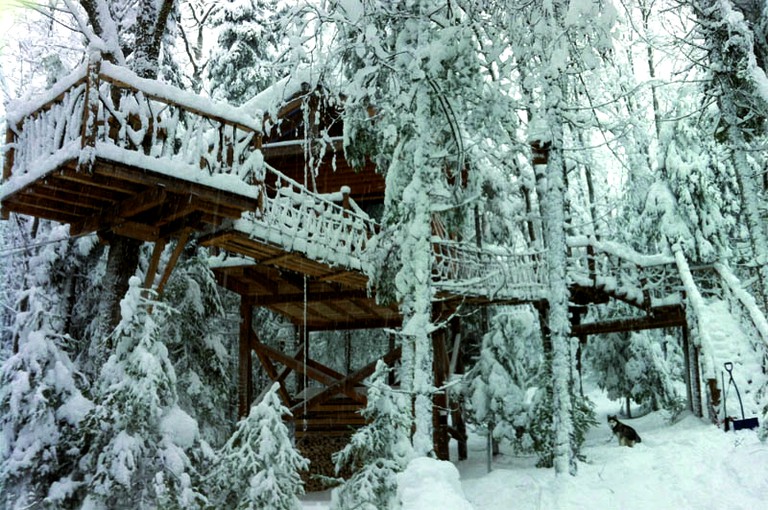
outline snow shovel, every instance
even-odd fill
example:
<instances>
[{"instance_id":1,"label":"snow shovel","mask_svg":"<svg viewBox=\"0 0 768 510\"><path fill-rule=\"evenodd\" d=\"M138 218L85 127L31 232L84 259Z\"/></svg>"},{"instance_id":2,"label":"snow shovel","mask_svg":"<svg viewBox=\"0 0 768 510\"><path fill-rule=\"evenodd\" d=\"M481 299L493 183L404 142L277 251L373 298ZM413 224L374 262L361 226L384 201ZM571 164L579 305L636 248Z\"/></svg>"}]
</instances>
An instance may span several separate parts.
<instances>
[{"instance_id":1,"label":"snow shovel","mask_svg":"<svg viewBox=\"0 0 768 510\"><path fill-rule=\"evenodd\" d=\"M732 362L727 362L723 365L729 376L728 390L731 384L733 384L739 401L741 411L742 419L730 419L733 425L733 431L745 429L753 429L758 427L758 417L745 418L743 404L738 388L732 376L733 364ZM724 409L725 419L729 420L725 406L725 394L724 396ZM726 431L728 429L726 423Z\"/></svg>"}]
</instances>

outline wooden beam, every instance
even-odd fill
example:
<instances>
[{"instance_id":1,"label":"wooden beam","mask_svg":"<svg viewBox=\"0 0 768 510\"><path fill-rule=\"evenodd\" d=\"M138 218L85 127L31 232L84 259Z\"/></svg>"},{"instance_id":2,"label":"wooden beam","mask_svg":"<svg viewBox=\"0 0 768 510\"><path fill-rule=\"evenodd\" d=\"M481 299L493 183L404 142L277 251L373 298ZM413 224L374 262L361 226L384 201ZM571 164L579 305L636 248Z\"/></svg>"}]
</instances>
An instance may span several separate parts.
<instances>
[{"instance_id":1,"label":"wooden beam","mask_svg":"<svg viewBox=\"0 0 768 510\"><path fill-rule=\"evenodd\" d=\"M352 330L369 329L392 328L400 327L402 323L402 318L389 318L378 317L374 318L368 318L334 322L336 321L318 321L308 324L308 329L312 331L335 331Z\"/></svg>"},{"instance_id":2,"label":"wooden beam","mask_svg":"<svg viewBox=\"0 0 768 510\"><path fill-rule=\"evenodd\" d=\"M227 204L227 210L235 211L254 210L258 203L258 199L237 193L220 190L188 181L170 178L164 175L145 170L138 171L130 167L125 167L116 163L108 163L104 161L94 167L94 174L102 176L115 178L137 184L143 184L149 186L153 186L161 183L168 192L185 195L192 193L200 199L215 204ZM239 218L239 212L235 219Z\"/></svg>"},{"instance_id":3,"label":"wooden beam","mask_svg":"<svg viewBox=\"0 0 768 510\"><path fill-rule=\"evenodd\" d=\"M181 233L167 265L156 289L158 295L162 294L164 287L168 280L180 256L186 245L191 233L191 229L184 229Z\"/></svg>"},{"instance_id":4,"label":"wooden beam","mask_svg":"<svg viewBox=\"0 0 768 510\"><path fill-rule=\"evenodd\" d=\"M57 173L53 173L47 180L45 185L50 188L57 191L61 190L76 194L81 197L91 200L104 201L105 205L121 202L132 195L125 191L117 191L100 187L94 183L89 184L82 182L63 178Z\"/></svg>"},{"instance_id":5,"label":"wooden beam","mask_svg":"<svg viewBox=\"0 0 768 510\"><path fill-rule=\"evenodd\" d=\"M51 187L45 184L41 186L37 181L34 186L27 187L21 195L49 203L51 201L71 207L75 210L86 209L90 209L97 211L110 204L110 200L100 197L96 197L86 196L78 191L73 191L65 189L60 189L56 187Z\"/></svg>"},{"instance_id":6,"label":"wooden beam","mask_svg":"<svg viewBox=\"0 0 768 510\"><path fill-rule=\"evenodd\" d=\"M353 299L368 298L367 291L363 290L349 290L345 291L308 292L306 296L302 293L279 294L270 296L259 296L255 298L255 306L269 306L288 303L302 303L306 301L308 303L325 302L342 301L349 299Z\"/></svg>"},{"instance_id":7,"label":"wooden beam","mask_svg":"<svg viewBox=\"0 0 768 510\"><path fill-rule=\"evenodd\" d=\"M154 282L155 274L157 270L162 253L167 243L167 239L158 239L154 245L152 254L145 278L144 288L151 288Z\"/></svg>"},{"instance_id":8,"label":"wooden beam","mask_svg":"<svg viewBox=\"0 0 768 510\"><path fill-rule=\"evenodd\" d=\"M290 409L295 413L302 409L310 411L323 404L341 392L347 394L346 390L355 386L371 375L375 370L379 360L375 360L352 374L329 385L326 389L312 397L295 405ZM388 365L391 365L401 357L401 348L397 347L380 359ZM368 402L364 400L363 404Z\"/></svg>"},{"instance_id":9,"label":"wooden beam","mask_svg":"<svg viewBox=\"0 0 768 510\"><path fill-rule=\"evenodd\" d=\"M153 242L160 238L160 232L159 228L131 221L124 221L119 224L114 225L109 228L110 231L117 235L143 241Z\"/></svg>"},{"instance_id":10,"label":"wooden beam","mask_svg":"<svg viewBox=\"0 0 768 510\"><path fill-rule=\"evenodd\" d=\"M686 323L685 313L681 305L669 305L652 309L652 314L644 316L618 319L594 323L590 323L573 325L571 329L571 336L580 337L589 335L663 328L684 326Z\"/></svg>"},{"instance_id":11,"label":"wooden beam","mask_svg":"<svg viewBox=\"0 0 768 510\"><path fill-rule=\"evenodd\" d=\"M114 193L119 193L131 196L141 191L147 184L139 184L103 175L98 175L80 171L73 167L67 167L62 169L53 175L59 180L67 180L82 185L102 189Z\"/></svg>"},{"instance_id":12,"label":"wooden beam","mask_svg":"<svg viewBox=\"0 0 768 510\"><path fill-rule=\"evenodd\" d=\"M78 224L73 224L71 229L74 235L89 232L109 229L126 221L130 218L150 209L156 207L165 202L168 198L166 191L161 187L158 186L124 200L108 209L103 209L95 213Z\"/></svg>"},{"instance_id":13,"label":"wooden beam","mask_svg":"<svg viewBox=\"0 0 768 510\"><path fill-rule=\"evenodd\" d=\"M261 353L271 359L277 361L299 373L307 376L327 386L335 385L339 380L333 377L309 364L295 359L285 354L262 343L258 343L254 347L257 353ZM352 388L345 387L340 390L347 396L358 402L365 403L365 397L357 392Z\"/></svg>"},{"instance_id":14,"label":"wooden beam","mask_svg":"<svg viewBox=\"0 0 768 510\"><path fill-rule=\"evenodd\" d=\"M199 230L202 219L202 212L192 210L188 210L188 212L185 216L176 218L176 219L159 227L160 235L164 237L171 237L186 229Z\"/></svg>"},{"instance_id":15,"label":"wooden beam","mask_svg":"<svg viewBox=\"0 0 768 510\"><path fill-rule=\"evenodd\" d=\"M6 200L2 202L3 214L8 214L12 212L25 215L47 219L67 224L78 220L79 217L71 213L47 209L47 208L18 203L13 200Z\"/></svg>"},{"instance_id":16,"label":"wooden beam","mask_svg":"<svg viewBox=\"0 0 768 510\"><path fill-rule=\"evenodd\" d=\"M21 191L6 197L5 203L18 204L38 208L45 211L58 212L79 217L92 214L98 210L97 207L84 203L74 205L59 201L55 201L49 198L34 193L32 186L28 186Z\"/></svg>"},{"instance_id":17,"label":"wooden beam","mask_svg":"<svg viewBox=\"0 0 768 510\"><path fill-rule=\"evenodd\" d=\"M285 406L290 408L293 402L289 392L285 384L285 380L291 371L287 367L279 375L276 368L269 357L265 355L262 351L255 349L255 350L264 370L273 382L277 382L279 386L278 392L282 399ZM250 349L251 349L256 345L261 345L261 343L253 329L252 328L249 335Z\"/></svg>"}]
</instances>

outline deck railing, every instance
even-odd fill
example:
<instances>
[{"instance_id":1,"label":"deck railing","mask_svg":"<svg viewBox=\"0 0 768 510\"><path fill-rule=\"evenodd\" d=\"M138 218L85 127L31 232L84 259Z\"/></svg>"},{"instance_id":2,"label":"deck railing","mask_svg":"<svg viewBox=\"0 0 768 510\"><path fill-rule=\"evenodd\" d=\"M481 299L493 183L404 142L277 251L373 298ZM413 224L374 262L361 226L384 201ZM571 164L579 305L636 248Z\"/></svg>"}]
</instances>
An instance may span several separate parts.
<instances>
[{"instance_id":1,"label":"deck railing","mask_svg":"<svg viewBox=\"0 0 768 510\"><path fill-rule=\"evenodd\" d=\"M9 112L6 146L7 151L3 174L3 181L8 181L12 176L21 181L35 169L45 164L46 160L53 159L60 151L75 157L82 145L83 123L86 98L86 68L82 67L52 91L50 100L42 104L34 103L27 107L32 111Z\"/></svg>"},{"instance_id":2,"label":"deck railing","mask_svg":"<svg viewBox=\"0 0 768 510\"><path fill-rule=\"evenodd\" d=\"M311 259L360 270L365 268L365 253L371 246L372 240L378 230L378 225L361 210L350 197L348 188L342 188L339 192L330 194L317 194L268 165L264 165L265 171L266 192L263 196L262 207L247 218L237 223L235 227L255 238L281 245L287 250L302 252Z\"/></svg>"},{"instance_id":3,"label":"deck railing","mask_svg":"<svg viewBox=\"0 0 768 510\"><path fill-rule=\"evenodd\" d=\"M355 269L365 269L366 253L374 244L379 227L342 192L320 196L264 163L260 150L262 122L238 109L153 81L142 79L125 69L97 60L79 69L34 102L10 110L3 194L7 194L69 161L77 160L81 169L89 170L94 157L116 158L121 162L193 180L206 175L206 183L232 190L250 189L249 194L260 197L260 208L238 223L238 228L262 239L304 253L309 258ZM542 253L514 253L497 247L478 248L437 238L433 241L434 259L432 274L435 287L462 295L535 300L546 297L546 263ZM681 285L672 257L640 255L617 245L583 238L571 238L568 274L572 281L601 288L639 306L652 306L678 293Z\"/></svg>"},{"instance_id":4,"label":"deck railing","mask_svg":"<svg viewBox=\"0 0 768 510\"><path fill-rule=\"evenodd\" d=\"M143 79L125 69L97 59L79 69L34 103L18 108L9 114L8 156L4 170L4 182L12 179L22 185L28 173L30 178L72 160L78 160L80 168L88 168L96 155L138 166L151 166L153 170L176 172L180 178L194 179L195 174L210 176L224 174L236 176L245 183L258 185L262 158L259 149L261 132L259 121L237 109L155 81Z\"/></svg>"},{"instance_id":5,"label":"deck railing","mask_svg":"<svg viewBox=\"0 0 768 510\"><path fill-rule=\"evenodd\" d=\"M588 287L596 287L617 298L639 307L646 308L666 304L671 300L679 300L682 284L672 256L640 254L623 245L581 237L572 237L567 240L570 251L568 259L568 275L573 282Z\"/></svg>"}]
</instances>

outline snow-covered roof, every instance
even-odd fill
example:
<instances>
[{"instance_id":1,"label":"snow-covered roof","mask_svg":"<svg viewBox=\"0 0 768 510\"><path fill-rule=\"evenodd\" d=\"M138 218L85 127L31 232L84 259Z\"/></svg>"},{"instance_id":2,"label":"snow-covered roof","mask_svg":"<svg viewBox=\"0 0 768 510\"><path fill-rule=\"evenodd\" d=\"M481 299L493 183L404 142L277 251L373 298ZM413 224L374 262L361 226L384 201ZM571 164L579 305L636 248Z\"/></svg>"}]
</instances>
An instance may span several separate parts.
<instances>
[{"instance_id":1,"label":"snow-covered roof","mask_svg":"<svg viewBox=\"0 0 768 510\"><path fill-rule=\"evenodd\" d=\"M302 91L307 83L310 87L318 82L318 75L309 67L301 67L291 74L278 81L261 92L248 101L243 104L240 108L248 112L260 112L274 113L284 104Z\"/></svg>"}]
</instances>

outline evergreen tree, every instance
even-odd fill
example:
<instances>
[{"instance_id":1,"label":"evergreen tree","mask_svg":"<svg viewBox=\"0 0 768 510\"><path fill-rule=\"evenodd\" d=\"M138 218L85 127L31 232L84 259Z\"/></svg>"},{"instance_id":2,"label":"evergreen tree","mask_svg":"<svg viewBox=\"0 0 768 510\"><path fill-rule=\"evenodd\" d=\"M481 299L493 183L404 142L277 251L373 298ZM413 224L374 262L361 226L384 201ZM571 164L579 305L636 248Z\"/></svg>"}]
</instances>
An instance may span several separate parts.
<instances>
[{"instance_id":1,"label":"evergreen tree","mask_svg":"<svg viewBox=\"0 0 768 510\"><path fill-rule=\"evenodd\" d=\"M747 2L737 2L729 0L689 0L685 3L691 8L696 18L697 30L707 54L706 80L703 91L717 103L719 113L715 139L724 145L730 155L738 185L743 225L748 233L750 253L749 259L758 261L758 290L764 307L768 305L768 266L762 262L768 259L768 242L760 210L766 182L758 177L763 174L765 163L762 151L757 149L765 144L766 128L764 119L768 112L768 90L765 86L767 69L759 66L758 62L765 66L760 40L764 41L764 34L755 36L754 29L765 26L760 24L753 25L747 20L756 18L761 9L753 7Z\"/></svg>"},{"instance_id":2,"label":"evergreen tree","mask_svg":"<svg viewBox=\"0 0 768 510\"><path fill-rule=\"evenodd\" d=\"M197 508L203 499L194 486L196 476L192 469L188 453L198 440L197 422L177 406L176 375L168 356L167 349L158 336L158 325L170 311L160 303L143 297L139 279L135 277L130 280L129 292L121 302L122 319L114 333L115 350L102 369L94 390L94 399L99 403L82 423L82 449L86 452L78 467L86 484L84 507L93 509L123 507L140 508Z\"/></svg>"},{"instance_id":3,"label":"evergreen tree","mask_svg":"<svg viewBox=\"0 0 768 510\"><path fill-rule=\"evenodd\" d=\"M282 32L279 28L278 19L288 9L277 0L228 0L215 11L212 19L213 25L219 29L218 47L214 52L208 65L208 73L212 88L213 97L237 105L242 104L273 83L279 77L276 72L279 46Z\"/></svg>"},{"instance_id":4,"label":"evergreen tree","mask_svg":"<svg viewBox=\"0 0 768 510\"><path fill-rule=\"evenodd\" d=\"M543 357L540 337L534 329L537 325L535 317L528 308L511 311L502 311L493 317L490 330L484 337L478 361L470 373L469 400L469 411L474 421L486 425L493 430L494 439L506 438L512 442L526 426L525 418L530 404L526 397L528 391L533 388L540 376L539 371Z\"/></svg>"},{"instance_id":5,"label":"evergreen tree","mask_svg":"<svg viewBox=\"0 0 768 510\"><path fill-rule=\"evenodd\" d=\"M673 337L668 336L662 337L649 331L641 332L616 333L604 336L590 338L585 357L594 375L598 387L605 391L610 399L631 399L640 404L647 404L649 408L655 410L663 408L672 412L674 416L682 410L682 401L675 387L681 381L682 357L678 343Z\"/></svg>"},{"instance_id":6,"label":"evergreen tree","mask_svg":"<svg viewBox=\"0 0 768 510\"><path fill-rule=\"evenodd\" d=\"M29 269L23 277L26 290L20 294L12 334L5 338L13 342L12 355L2 363L0 374L0 495L0 504L5 508L26 508L39 504L44 500L55 505L62 505L77 484L66 477L80 455L72 440L92 403L81 394L82 380L66 352L59 347L71 342L71 338L61 334L67 306L56 283L61 283L61 270L71 255L68 242L59 242L45 246L29 260ZM62 233L60 228L47 228L37 241L43 241L46 233L54 238Z\"/></svg>"},{"instance_id":7,"label":"evergreen tree","mask_svg":"<svg viewBox=\"0 0 768 510\"><path fill-rule=\"evenodd\" d=\"M382 260L375 261L373 279L381 293L398 300L404 319L399 338L403 348L401 379L403 388L414 395L415 430L413 444L419 454L425 455L432 451L432 350L431 346L433 289L431 277L433 221L449 225L449 232L459 232L462 215L458 206L464 199L463 175L470 120L479 118L492 102L485 96L472 25L463 11L433 0L422 0L409 3L368 2L362 10L341 1L328 1L328 16L322 19L338 31L338 44L325 60L328 76L343 75L341 88L344 96L345 152L353 164L363 164L369 157L386 176L384 232L379 236ZM369 114L373 106L380 114L373 123Z\"/></svg>"},{"instance_id":8,"label":"evergreen tree","mask_svg":"<svg viewBox=\"0 0 768 510\"><path fill-rule=\"evenodd\" d=\"M347 468L355 473L339 488L333 490L331 508L337 510L344 510L354 508L364 510L373 510L396 507L397 495L397 480L396 475L404 470L413 456L413 451L410 442L411 421L408 400L404 394L395 392L386 382L390 369L380 360L370 380L367 405L361 413L369 423L357 430L343 450L334 455L337 474Z\"/></svg>"},{"instance_id":9,"label":"evergreen tree","mask_svg":"<svg viewBox=\"0 0 768 510\"><path fill-rule=\"evenodd\" d=\"M516 449L522 453L536 453L538 467L554 467L557 458L555 422L551 418L556 411L555 402L552 396L554 389L551 377L548 373L549 368L544 365L544 375L540 379L540 383L532 397L529 409L525 417L521 420L525 425L522 432L513 443ZM586 438L586 432L597 424L594 411L594 406L590 400L574 391L575 386L571 384L569 397L572 404L569 415L573 428L568 442L570 450L569 454L575 460L584 460L581 448Z\"/></svg>"},{"instance_id":10,"label":"evergreen tree","mask_svg":"<svg viewBox=\"0 0 768 510\"><path fill-rule=\"evenodd\" d=\"M675 122L672 128L665 129L662 148L664 176L675 199L674 204L680 225L686 225L675 232L670 229L646 228L647 232L663 233L667 251L673 243L680 242L691 261L703 264L728 259L733 255L732 239L737 235L740 207L738 181L727 150L713 141L710 135L716 128L716 114L709 109L702 112L695 121L684 115L694 107L686 106L688 102L682 97L678 102L679 121ZM644 220L657 226L658 215L652 215Z\"/></svg>"},{"instance_id":11,"label":"evergreen tree","mask_svg":"<svg viewBox=\"0 0 768 510\"><path fill-rule=\"evenodd\" d=\"M200 426L201 438L216 447L221 447L232 432L225 424L235 422L229 400L233 389L230 374L238 331L238 320L227 313L227 309L238 310L233 296L221 292L207 263L206 251L202 250L194 256L178 263L163 295L163 301L176 310L159 328L169 350L169 356L178 375L177 388L179 406L193 416Z\"/></svg>"},{"instance_id":12,"label":"evergreen tree","mask_svg":"<svg viewBox=\"0 0 768 510\"><path fill-rule=\"evenodd\" d=\"M632 332L630 340L630 349L632 356L625 367L628 378L633 384L629 394L636 402L649 405L652 410L665 409L672 411L674 418L683 408L683 402L676 389L676 384L681 382L682 354L674 338L667 336L661 340L647 331ZM666 354L662 348L666 346Z\"/></svg>"},{"instance_id":13,"label":"evergreen tree","mask_svg":"<svg viewBox=\"0 0 768 510\"><path fill-rule=\"evenodd\" d=\"M241 510L297 510L302 507L298 498L304 491L299 472L308 468L308 462L293 446L288 429L282 417L291 413L282 404L277 393L280 386L276 383L266 393L261 402L251 408L249 415L238 423L237 429L219 452L219 460L208 477L208 482L211 489L213 508L229 508Z\"/></svg>"}]
</instances>

